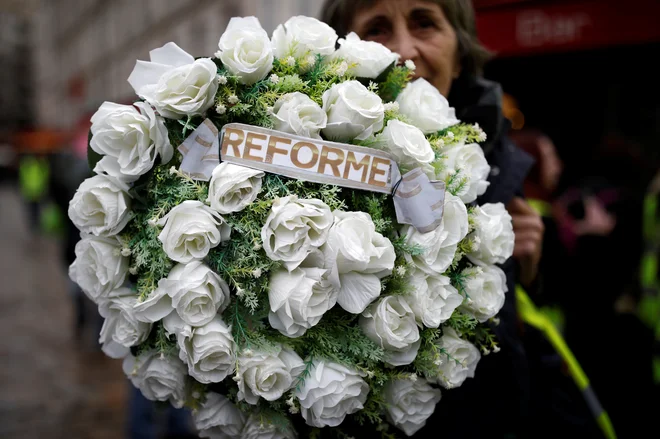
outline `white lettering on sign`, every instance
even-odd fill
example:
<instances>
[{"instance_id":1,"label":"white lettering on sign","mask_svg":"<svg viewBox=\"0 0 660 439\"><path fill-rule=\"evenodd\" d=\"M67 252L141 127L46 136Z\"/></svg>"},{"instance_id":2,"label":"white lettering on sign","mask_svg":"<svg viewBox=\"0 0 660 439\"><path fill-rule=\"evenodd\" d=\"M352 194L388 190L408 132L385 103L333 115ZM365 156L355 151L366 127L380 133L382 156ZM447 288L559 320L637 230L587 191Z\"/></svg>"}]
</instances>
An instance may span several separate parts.
<instances>
[{"instance_id":1,"label":"white lettering on sign","mask_svg":"<svg viewBox=\"0 0 660 439\"><path fill-rule=\"evenodd\" d=\"M569 15L563 15L551 16L541 11L526 11L519 14L516 21L516 34L518 42L521 46L534 47L541 46L545 44L562 44L571 43L577 41L581 38L583 29L591 24L590 17L584 13L576 13Z\"/></svg>"}]
</instances>

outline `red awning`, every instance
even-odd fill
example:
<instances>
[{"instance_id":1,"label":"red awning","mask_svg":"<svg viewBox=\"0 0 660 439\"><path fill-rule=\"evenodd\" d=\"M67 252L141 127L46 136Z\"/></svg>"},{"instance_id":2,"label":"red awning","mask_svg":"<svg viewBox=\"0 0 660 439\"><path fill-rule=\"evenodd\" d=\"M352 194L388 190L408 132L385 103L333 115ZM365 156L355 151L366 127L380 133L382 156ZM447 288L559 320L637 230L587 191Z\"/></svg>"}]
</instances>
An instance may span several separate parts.
<instances>
[{"instance_id":1,"label":"red awning","mask_svg":"<svg viewBox=\"0 0 660 439\"><path fill-rule=\"evenodd\" d=\"M621 45L660 42L660 0L592 0L570 1L508 0L474 0L477 13L477 26L480 40L499 57L518 56L549 52L560 52L589 49Z\"/></svg>"}]
</instances>

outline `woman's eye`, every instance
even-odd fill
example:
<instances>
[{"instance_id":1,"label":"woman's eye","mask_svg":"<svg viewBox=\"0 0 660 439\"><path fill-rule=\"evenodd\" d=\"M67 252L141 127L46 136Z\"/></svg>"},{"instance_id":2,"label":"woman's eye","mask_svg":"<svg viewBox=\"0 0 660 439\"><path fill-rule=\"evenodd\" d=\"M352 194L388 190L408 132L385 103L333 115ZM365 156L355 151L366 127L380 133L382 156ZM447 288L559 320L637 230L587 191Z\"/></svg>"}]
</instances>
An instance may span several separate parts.
<instances>
[{"instance_id":1,"label":"woman's eye","mask_svg":"<svg viewBox=\"0 0 660 439\"><path fill-rule=\"evenodd\" d=\"M385 28L379 27L374 27L367 29L367 30L364 35L365 38L371 38L383 36L386 32Z\"/></svg>"},{"instance_id":2,"label":"woman's eye","mask_svg":"<svg viewBox=\"0 0 660 439\"><path fill-rule=\"evenodd\" d=\"M435 22L433 20L429 19L420 19L418 20L417 21L417 27L421 29L429 29L437 27Z\"/></svg>"}]
</instances>

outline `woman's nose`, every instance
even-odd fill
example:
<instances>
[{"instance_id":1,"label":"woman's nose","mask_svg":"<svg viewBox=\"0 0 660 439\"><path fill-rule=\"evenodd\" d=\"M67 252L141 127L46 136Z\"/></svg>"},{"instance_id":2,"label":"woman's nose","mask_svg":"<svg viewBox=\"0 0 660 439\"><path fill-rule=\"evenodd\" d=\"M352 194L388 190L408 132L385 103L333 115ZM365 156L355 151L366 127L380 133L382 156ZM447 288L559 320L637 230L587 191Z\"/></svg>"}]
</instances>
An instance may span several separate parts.
<instances>
[{"instance_id":1,"label":"woman's nose","mask_svg":"<svg viewBox=\"0 0 660 439\"><path fill-rule=\"evenodd\" d=\"M419 55L419 52L417 46L417 42L407 29L397 29L393 34L391 40L391 45L390 49L394 52L398 53L400 56L399 62L402 63L408 60L416 61Z\"/></svg>"}]
</instances>

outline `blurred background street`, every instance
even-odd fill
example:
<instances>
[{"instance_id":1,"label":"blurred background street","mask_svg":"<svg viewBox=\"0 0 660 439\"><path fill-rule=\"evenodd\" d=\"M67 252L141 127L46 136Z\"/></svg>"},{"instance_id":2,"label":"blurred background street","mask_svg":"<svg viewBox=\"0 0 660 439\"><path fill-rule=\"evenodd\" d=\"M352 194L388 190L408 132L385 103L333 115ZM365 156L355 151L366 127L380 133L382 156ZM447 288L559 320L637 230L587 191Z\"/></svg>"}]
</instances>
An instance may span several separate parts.
<instances>
[{"instance_id":1,"label":"blurred background street","mask_svg":"<svg viewBox=\"0 0 660 439\"><path fill-rule=\"evenodd\" d=\"M60 241L46 236L34 236L27 225L27 217L18 192L14 186L4 185L0 187L0 278L2 283L0 299L0 373L0 437L5 439L70 438L109 439L123 436L127 387L120 361L112 360L95 348L96 335L89 332L75 335L75 328L71 324L73 311L67 300L68 283L63 264L59 263Z\"/></svg>"}]
</instances>

